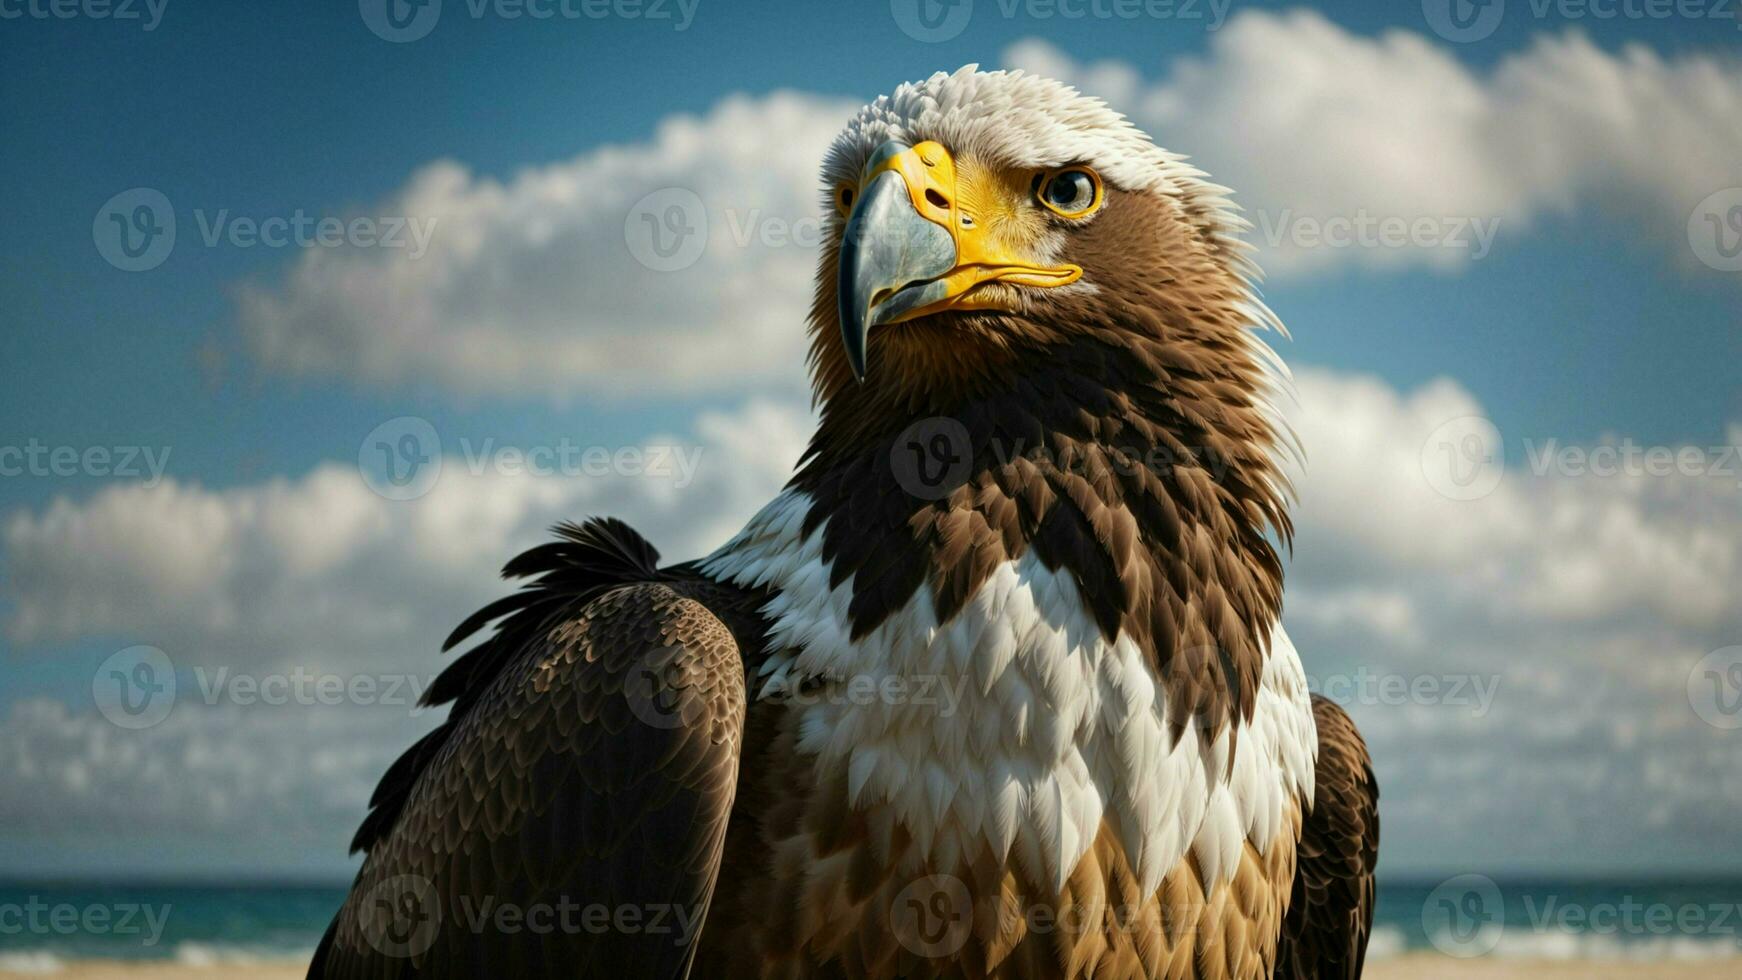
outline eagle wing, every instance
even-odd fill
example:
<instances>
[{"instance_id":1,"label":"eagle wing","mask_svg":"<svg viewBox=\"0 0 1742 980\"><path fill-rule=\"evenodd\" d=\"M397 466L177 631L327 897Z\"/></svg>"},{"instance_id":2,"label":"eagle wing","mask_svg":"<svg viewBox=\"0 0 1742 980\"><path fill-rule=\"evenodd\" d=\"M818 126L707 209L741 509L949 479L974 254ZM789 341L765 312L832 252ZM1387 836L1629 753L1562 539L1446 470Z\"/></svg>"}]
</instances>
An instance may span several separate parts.
<instances>
[{"instance_id":1,"label":"eagle wing","mask_svg":"<svg viewBox=\"0 0 1742 980\"><path fill-rule=\"evenodd\" d=\"M425 698L428 704L455 703L447 722L407 752L384 777L353 847L368 853L360 875L312 962L309 978L604 976L666 978L687 975L718 873L736 783L746 703L743 657L726 619L750 598L693 575L656 569L658 554L624 524L608 521L559 528L560 539L513 560L504 575L538 577L522 591L479 612L454 632L448 647L504 615L496 634L443 671Z\"/></svg>"},{"instance_id":2,"label":"eagle wing","mask_svg":"<svg viewBox=\"0 0 1742 980\"><path fill-rule=\"evenodd\" d=\"M1374 911L1376 867L1379 841L1378 790L1367 748L1349 716L1334 702L1315 694L1313 708L1319 743L1313 809L1308 814L1297 850L1297 866L1291 901L1279 941L1274 977L1278 980L1355 980L1361 976Z\"/></svg>"}]
</instances>

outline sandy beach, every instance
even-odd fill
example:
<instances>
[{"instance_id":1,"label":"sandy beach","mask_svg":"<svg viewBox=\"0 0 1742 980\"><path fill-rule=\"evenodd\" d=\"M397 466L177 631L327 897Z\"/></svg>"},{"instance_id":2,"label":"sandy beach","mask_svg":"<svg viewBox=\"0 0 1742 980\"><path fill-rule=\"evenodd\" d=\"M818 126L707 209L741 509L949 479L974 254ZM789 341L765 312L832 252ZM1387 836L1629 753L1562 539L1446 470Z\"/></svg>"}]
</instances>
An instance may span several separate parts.
<instances>
[{"instance_id":1,"label":"sandy beach","mask_svg":"<svg viewBox=\"0 0 1742 980\"><path fill-rule=\"evenodd\" d=\"M1714 980L1721 977L1742 977L1742 961L1641 963L1623 962L1498 960L1459 960L1433 955L1416 954L1384 960L1370 965L1365 975L1372 980ZM189 966L177 964L148 965L119 963L101 964L88 962L68 966L54 973L0 971L0 978L53 976L65 980L216 980L221 977L239 980L302 980L306 967L302 964Z\"/></svg>"}]
</instances>

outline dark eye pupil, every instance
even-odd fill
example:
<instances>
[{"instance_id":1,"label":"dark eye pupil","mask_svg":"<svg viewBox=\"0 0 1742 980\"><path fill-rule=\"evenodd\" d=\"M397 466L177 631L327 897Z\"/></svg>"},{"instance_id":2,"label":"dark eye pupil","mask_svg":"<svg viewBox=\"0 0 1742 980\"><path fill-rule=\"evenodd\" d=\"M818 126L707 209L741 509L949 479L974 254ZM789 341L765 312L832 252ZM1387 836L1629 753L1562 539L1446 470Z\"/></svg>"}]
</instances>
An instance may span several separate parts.
<instances>
[{"instance_id":1,"label":"dark eye pupil","mask_svg":"<svg viewBox=\"0 0 1742 980\"><path fill-rule=\"evenodd\" d=\"M1062 210L1074 211L1084 209L1092 202L1094 190L1091 178L1083 171L1067 171L1054 176L1045 189L1047 202Z\"/></svg>"}]
</instances>

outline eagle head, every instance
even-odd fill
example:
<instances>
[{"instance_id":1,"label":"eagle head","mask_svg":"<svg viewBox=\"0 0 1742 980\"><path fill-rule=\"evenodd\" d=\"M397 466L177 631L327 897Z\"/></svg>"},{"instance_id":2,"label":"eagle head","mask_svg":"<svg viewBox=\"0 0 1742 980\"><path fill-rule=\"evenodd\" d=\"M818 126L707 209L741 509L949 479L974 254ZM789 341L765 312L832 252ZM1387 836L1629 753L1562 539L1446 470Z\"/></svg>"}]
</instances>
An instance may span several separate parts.
<instances>
[{"instance_id":1,"label":"eagle head","mask_svg":"<svg viewBox=\"0 0 1742 980\"><path fill-rule=\"evenodd\" d=\"M1244 225L1220 189L1106 105L1061 83L1021 72L981 72L972 66L905 85L861 109L835 141L822 168L829 221L811 317L813 382L820 402L898 399L911 406L1008 383L1024 359L1047 358L1066 345L1093 343L1129 349L1161 345L1167 357L1220 361L1224 369L1258 371L1260 345L1250 339L1252 326L1275 323L1249 287L1254 271L1237 236Z\"/></svg>"}]
</instances>

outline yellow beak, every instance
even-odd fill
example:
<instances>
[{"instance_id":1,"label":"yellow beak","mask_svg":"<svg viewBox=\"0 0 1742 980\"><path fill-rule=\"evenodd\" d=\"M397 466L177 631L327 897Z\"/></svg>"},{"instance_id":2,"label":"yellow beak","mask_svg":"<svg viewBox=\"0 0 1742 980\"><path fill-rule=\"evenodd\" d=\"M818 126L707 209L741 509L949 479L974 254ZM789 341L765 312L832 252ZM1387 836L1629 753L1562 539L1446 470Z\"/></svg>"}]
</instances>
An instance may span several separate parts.
<instances>
[{"instance_id":1,"label":"yellow beak","mask_svg":"<svg viewBox=\"0 0 1742 980\"><path fill-rule=\"evenodd\" d=\"M1076 265L1042 266L1015 255L991 235L990 223L963 206L955 160L941 144L929 141L913 146L891 140L878 148L864 166L859 183L860 191L844 231L838 271L838 290L843 338L855 375L865 378L867 337L872 326L908 320L944 310L995 308L997 304L975 290L989 281L1036 287L1063 286L1079 279L1083 271Z\"/></svg>"}]
</instances>

